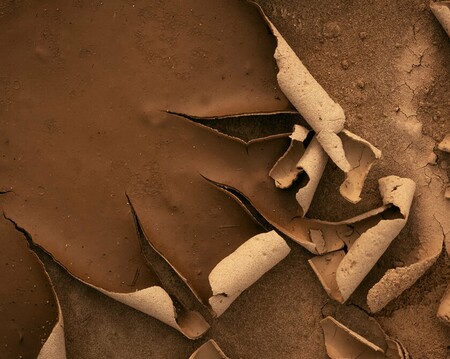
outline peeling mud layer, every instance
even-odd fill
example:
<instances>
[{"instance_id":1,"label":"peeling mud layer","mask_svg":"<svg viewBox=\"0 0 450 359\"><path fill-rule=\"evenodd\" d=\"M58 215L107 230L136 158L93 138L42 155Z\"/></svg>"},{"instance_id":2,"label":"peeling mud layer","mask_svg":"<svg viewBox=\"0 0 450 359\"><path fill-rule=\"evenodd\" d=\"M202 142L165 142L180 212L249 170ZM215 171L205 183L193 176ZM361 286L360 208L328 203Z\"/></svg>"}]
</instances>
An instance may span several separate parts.
<instances>
[{"instance_id":1,"label":"peeling mud layer","mask_svg":"<svg viewBox=\"0 0 450 359\"><path fill-rule=\"evenodd\" d=\"M320 358L358 355L361 350L386 358L394 348L399 357L445 359L449 353L448 299L450 236L450 200L445 198L450 166L445 137L450 131L450 40L425 1L257 1L273 25L270 29L256 7L240 0L168 1L0 1L0 204L3 211L18 227L7 221L3 227L27 250L22 231L42 249L32 247L44 263L57 293L64 317L67 358L204 358ZM409 214L386 214L401 222L400 234L381 246L380 259L358 274L358 288L352 284L344 305L329 297L317 277L330 274L310 267L307 261L343 247L326 248L321 230L310 228L308 241L298 240L283 221L322 221L352 225L344 221L385 205L378 189L378 179L391 176L413 179L416 186ZM339 128L326 129L310 107L302 118L294 112L296 92L276 77L280 64L274 27L326 93L306 94L309 103L321 98L336 110ZM49 296L50 307L43 305L32 327L40 328L24 357L35 357L58 319L57 301L46 276L42 276L36 297ZM302 162L303 178L295 164L296 155L314 147L323 159L326 152L332 160L319 160L321 177L313 177L314 165ZM9 327L3 327L1 344L28 342L28 335L11 338ZM165 304L163 315L147 306L156 289ZM306 126L298 142L289 137L294 125ZM342 157L342 153L356 148L364 153L360 158ZM335 343L329 334L338 328L341 334ZM280 191L285 182L286 175L294 185ZM246 263L253 276L234 263ZM275 169L280 157L289 164ZM373 220L375 225L386 220L381 214ZM446 292L447 304L438 306ZM30 321L21 330L29 333ZM312 195L300 189L313 188Z\"/></svg>"}]
</instances>

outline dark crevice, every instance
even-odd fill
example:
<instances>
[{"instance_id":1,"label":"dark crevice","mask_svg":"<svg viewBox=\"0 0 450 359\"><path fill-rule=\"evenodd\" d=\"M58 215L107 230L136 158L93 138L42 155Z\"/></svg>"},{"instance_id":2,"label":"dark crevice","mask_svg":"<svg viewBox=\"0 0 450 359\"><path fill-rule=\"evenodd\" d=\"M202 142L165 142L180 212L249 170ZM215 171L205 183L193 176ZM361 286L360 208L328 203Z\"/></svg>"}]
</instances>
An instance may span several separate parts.
<instances>
[{"instance_id":1,"label":"dark crevice","mask_svg":"<svg viewBox=\"0 0 450 359\"><path fill-rule=\"evenodd\" d=\"M370 317L374 318L372 313L367 309L366 309L359 305L354 303L350 303L346 304L349 306L353 306L359 309L369 316Z\"/></svg>"},{"instance_id":2,"label":"dark crevice","mask_svg":"<svg viewBox=\"0 0 450 359\"><path fill-rule=\"evenodd\" d=\"M242 114L227 116L205 117L199 117L173 111L167 111L167 113L178 116L182 118L202 126L208 127L228 136L234 137L246 142L257 139L275 135L292 133L292 130L295 124L299 124L308 128L310 128L299 113L287 111L281 112L267 113Z\"/></svg>"},{"instance_id":3,"label":"dark crevice","mask_svg":"<svg viewBox=\"0 0 450 359\"><path fill-rule=\"evenodd\" d=\"M206 177L201 175L207 182L218 188L229 195L239 203L255 221L257 223L266 230L270 231L275 229L259 212L245 196L240 192L234 188L219 183L211 180Z\"/></svg>"},{"instance_id":4,"label":"dark crevice","mask_svg":"<svg viewBox=\"0 0 450 359\"><path fill-rule=\"evenodd\" d=\"M3 213L3 217L8 221L13 224L16 230L23 234L23 235L27 241L30 249L37 254L42 252L42 249L37 245L33 242L32 237L28 231L22 227L18 225L18 223L13 220L14 219L8 217L4 211Z\"/></svg>"}]
</instances>

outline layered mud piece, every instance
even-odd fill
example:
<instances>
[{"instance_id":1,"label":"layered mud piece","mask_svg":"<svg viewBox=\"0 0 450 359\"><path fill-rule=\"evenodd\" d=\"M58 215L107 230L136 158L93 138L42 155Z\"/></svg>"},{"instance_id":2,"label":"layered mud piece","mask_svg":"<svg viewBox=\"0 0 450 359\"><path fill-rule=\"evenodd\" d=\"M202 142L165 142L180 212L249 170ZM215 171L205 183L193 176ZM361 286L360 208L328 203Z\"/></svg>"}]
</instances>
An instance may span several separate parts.
<instances>
[{"instance_id":1,"label":"layered mud piece","mask_svg":"<svg viewBox=\"0 0 450 359\"><path fill-rule=\"evenodd\" d=\"M202 134L161 111L168 109L202 116L292 110L290 103L279 89L276 80L275 41L257 10L245 1L159 1L128 3L110 1L100 4L53 3L49 0L16 5L14 12L5 14L0 25L0 77L2 85L0 100L1 139L0 143L2 175L0 190L7 193L0 200L9 217L28 232L34 242L48 252L73 275L84 282L121 301L156 316L158 303L172 313L170 321L174 327L173 303L162 288L157 296L151 288L160 288L154 274L142 257L125 191L129 191L135 205L149 210L158 207L158 217L146 219L145 214L139 217L143 223L151 222L151 231L146 228L148 236L156 232L161 239L171 237L175 227L179 241L192 244L200 241L203 247L224 257L231 254L247 240L261 233L261 228L249 218L235 202L199 177L196 162L219 164L226 148L208 148ZM192 247L181 255L196 263L191 269L200 277L205 276L203 259L195 256L196 248ZM167 216L173 219L163 226L156 223ZM202 295L210 293L210 288L204 288ZM203 151L209 156L197 155Z\"/></svg>"},{"instance_id":2,"label":"layered mud piece","mask_svg":"<svg viewBox=\"0 0 450 359\"><path fill-rule=\"evenodd\" d=\"M20 231L16 230L14 224L2 216L0 218L0 281L2 285L0 291L0 357L5 358L65 358L65 347L62 317L58 301L50 280L41 261L31 250L25 237Z\"/></svg>"},{"instance_id":3,"label":"layered mud piece","mask_svg":"<svg viewBox=\"0 0 450 359\"><path fill-rule=\"evenodd\" d=\"M399 341L386 335L375 321L371 318L367 318L367 324L366 328L370 328L370 334L380 337L380 333L384 337L381 344L376 344L369 340L359 333L344 325L332 317L328 316L320 322L324 333L325 344L328 356L332 359L382 359L386 358L397 359L409 359L410 357L407 351Z\"/></svg>"},{"instance_id":4,"label":"layered mud piece","mask_svg":"<svg viewBox=\"0 0 450 359\"><path fill-rule=\"evenodd\" d=\"M228 359L228 358L213 339L211 339L205 343L190 356L189 359Z\"/></svg>"}]
</instances>

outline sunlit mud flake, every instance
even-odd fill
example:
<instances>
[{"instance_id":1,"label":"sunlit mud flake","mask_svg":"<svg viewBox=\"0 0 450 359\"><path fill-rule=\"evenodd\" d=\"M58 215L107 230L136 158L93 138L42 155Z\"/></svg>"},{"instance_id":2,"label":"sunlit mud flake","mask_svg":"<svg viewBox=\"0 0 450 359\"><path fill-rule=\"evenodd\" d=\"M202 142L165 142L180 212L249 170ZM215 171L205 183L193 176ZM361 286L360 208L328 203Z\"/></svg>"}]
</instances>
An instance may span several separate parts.
<instances>
[{"instance_id":1,"label":"sunlit mud flake","mask_svg":"<svg viewBox=\"0 0 450 359\"><path fill-rule=\"evenodd\" d=\"M291 143L289 147L283 155L275 164L269 172L270 177L274 179L277 188L284 189L291 187L300 176L305 177L303 184L295 195L300 207L301 215L304 216L308 210L326 165L328 157L314 136L307 147L303 145L309 133L304 127L296 125L291 136Z\"/></svg>"},{"instance_id":2,"label":"sunlit mud flake","mask_svg":"<svg viewBox=\"0 0 450 359\"><path fill-rule=\"evenodd\" d=\"M346 221L334 223L322 222L326 227L335 228L334 236L341 238L345 242L348 250L347 254L342 250L315 257L308 260L330 297L340 302L345 302L359 285L391 243L398 235L406 223L413 198L415 189L413 180L392 176L379 179L380 191L383 201L383 206ZM349 231L347 236L341 227L346 225ZM368 300L370 306L372 298L371 296ZM382 297L384 293L381 292L377 294Z\"/></svg>"},{"instance_id":3,"label":"sunlit mud flake","mask_svg":"<svg viewBox=\"0 0 450 359\"><path fill-rule=\"evenodd\" d=\"M213 339L211 339L205 343L192 354L189 358L190 359L229 359L223 352L218 345Z\"/></svg>"},{"instance_id":4,"label":"sunlit mud flake","mask_svg":"<svg viewBox=\"0 0 450 359\"><path fill-rule=\"evenodd\" d=\"M441 24L449 36L450 36L450 1L431 1L430 4L430 8L435 16Z\"/></svg>"},{"instance_id":5,"label":"sunlit mud flake","mask_svg":"<svg viewBox=\"0 0 450 359\"><path fill-rule=\"evenodd\" d=\"M293 132L290 136L291 140L289 147L280 159L275 164L269 172L270 177L274 179L276 187L283 189L292 186L302 170L296 165L304 153L304 148L303 143L306 139L310 131L304 127L299 125L295 125Z\"/></svg>"},{"instance_id":6,"label":"sunlit mud flake","mask_svg":"<svg viewBox=\"0 0 450 359\"><path fill-rule=\"evenodd\" d=\"M347 130L344 130L345 114L341 106L333 100L318 82L314 78L307 69L270 20L264 14L259 6L255 5L259 8L277 41L277 46L274 54L279 70L277 77L280 88L292 104L304 118L316 133L317 140L330 158L346 175L346 179L340 190L341 195L351 202L355 203L359 201L364 181L374 161L381 157L381 152L368 142Z\"/></svg>"},{"instance_id":7,"label":"sunlit mud flake","mask_svg":"<svg viewBox=\"0 0 450 359\"><path fill-rule=\"evenodd\" d=\"M0 291L0 356L6 358L33 358L46 359L51 358L62 359L66 357L62 314L51 282L42 263L30 248L24 235L13 224L2 216L0 218L0 281L2 285Z\"/></svg>"},{"instance_id":8,"label":"sunlit mud flake","mask_svg":"<svg viewBox=\"0 0 450 359\"><path fill-rule=\"evenodd\" d=\"M383 348L373 343L336 320L332 317L328 316L320 322L324 333L325 344L328 356L332 359L382 359L386 358L395 359L409 359L409 354L400 342L395 339L385 335L385 344Z\"/></svg>"}]
</instances>

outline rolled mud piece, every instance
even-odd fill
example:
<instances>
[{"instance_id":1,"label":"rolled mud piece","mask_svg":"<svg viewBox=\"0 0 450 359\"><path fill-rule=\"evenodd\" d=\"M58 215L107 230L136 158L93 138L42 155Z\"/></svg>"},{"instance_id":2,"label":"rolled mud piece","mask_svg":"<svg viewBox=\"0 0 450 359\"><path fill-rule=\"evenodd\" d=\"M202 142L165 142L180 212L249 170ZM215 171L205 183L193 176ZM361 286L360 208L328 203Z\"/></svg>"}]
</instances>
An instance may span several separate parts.
<instances>
[{"instance_id":1,"label":"rolled mud piece","mask_svg":"<svg viewBox=\"0 0 450 359\"><path fill-rule=\"evenodd\" d=\"M5 358L19 358L66 359L63 323L63 319L58 300L50 279L42 263L36 254L31 250L23 233L16 229L13 223L9 221L2 215L0 219L0 264L2 268L0 272L0 280L2 284L0 291L0 338L1 356Z\"/></svg>"},{"instance_id":2,"label":"rolled mud piece","mask_svg":"<svg viewBox=\"0 0 450 359\"><path fill-rule=\"evenodd\" d=\"M303 143L310 132L302 126L296 125L291 136L291 144L282 157L279 158L268 174L274 179L277 188L284 189L291 187L301 174L306 177L307 182L303 187L299 188L296 194L296 198L301 210L302 216L306 215L321 178L327 162L328 157L318 142L316 138L312 139L310 143L305 150Z\"/></svg>"},{"instance_id":3,"label":"rolled mud piece","mask_svg":"<svg viewBox=\"0 0 450 359\"><path fill-rule=\"evenodd\" d=\"M322 225L322 230L326 230L325 242L329 240L327 236L343 239L347 248L347 254L342 250L311 258L309 262L330 297L342 303L346 301L352 294L406 224L414 195L415 184L412 180L395 176L389 176L379 179L380 192L383 200L383 206L346 221L331 223L316 221L315 225ZM382 298L385 294L382 290L376 294ZM372 296L367 300L371 302Z\"/></svg>"},{"instance_id":4,"label":"rolled mud piece","mask_svg":"<svg viewBox=\"0 0 450 359\"><path fill-rule=\"evenodd\" d=\"M441 24L444 29L449 36L450 36L450 1L431 1L430 4L430 8L435 16Z\"/></svg>"},{"instance_id":5,"label":"rolled mud piece","mask_svg":"<svg viewBox=\"0 0 450 359\"><path fill-rule=\"evenodd\" d=\"M395 339L390 337L385 334L385 344L383 348L371 342L361 335L347 327L330 316L328 316L320 322L324 333L325 345L328 356L332 359L382 359L386 358L395 359L409 359L409 354L400 342Z\"/></svg>"},{"instance_id":6,"label":"rolled mud piece","mask_svg":"<svg viewBox=\"0 0 450 359\"><path fill-rule=\"evenodd\" d=\"M269 173L270 176L275 182L276 187L283 189L291 187L303 170L297 166L299 159L304 155L304 148L303 143L310 132L307 128L299 125L295 125L292 134L290 135L291 141L289 147L284 154L280 157L272 168Z\"/></svg>"},{"instance_id":7,"label":"rolled mud piece","mask_svg":"<svg viewBox=\"0 0 450 359\"><path fill-rule=\"evenodd\" d=\"M218 345L213 339L210 339L194 352L189 358L190 359L229 359L223 352Z\"/></svg>"}]
</instances>

